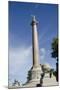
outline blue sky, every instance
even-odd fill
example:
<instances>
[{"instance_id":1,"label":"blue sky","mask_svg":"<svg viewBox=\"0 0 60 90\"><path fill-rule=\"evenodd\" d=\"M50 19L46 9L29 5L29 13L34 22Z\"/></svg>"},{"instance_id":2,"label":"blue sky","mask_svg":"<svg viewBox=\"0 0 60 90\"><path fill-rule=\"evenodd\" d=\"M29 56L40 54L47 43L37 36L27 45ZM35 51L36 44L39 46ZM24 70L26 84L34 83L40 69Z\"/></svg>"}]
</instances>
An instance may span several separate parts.
<instances>
[{"instance_id":1,"label":"blue sky","mask_svg":"<svg viewBox=\"0 0 60 90\"><path fill-rule=\"evenodd\" d=\"M54 37L57 37L58 31L58 5L54 4L44 4L34 3L30 3L14 2L9 2L9 80L11 83L15 79L19 80L22 84L23 83L26 81L27 74L30 69L32 65L32 29L30 24L31 24L32 19L32 15L35 15L37 20L38 20L39 24L38 23L38 28L39 44L39 54L40 58L39 60L41 64L49 63L51 67L55 69L55 65L56 61L55 59L51 58L51 44Z\"/></svg>"}]
</instances>

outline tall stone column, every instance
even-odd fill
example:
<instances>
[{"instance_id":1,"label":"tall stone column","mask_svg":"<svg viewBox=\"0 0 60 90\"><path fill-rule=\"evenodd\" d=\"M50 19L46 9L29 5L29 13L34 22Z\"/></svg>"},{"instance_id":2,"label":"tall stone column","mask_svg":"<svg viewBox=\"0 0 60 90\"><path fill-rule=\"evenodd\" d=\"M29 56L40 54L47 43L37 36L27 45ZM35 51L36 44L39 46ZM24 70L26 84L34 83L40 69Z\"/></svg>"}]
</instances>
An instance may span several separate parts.
<instances>
[{"instance_id":1,"label":"tall stone column","mask_svg":"<svg viewBox=\"0 0 60 90\"><path fill-rule=\"evenodd\" d=\"M38 43L38 39L37 26L38 22L36 21L35 16L33 16L31 26L32 24L32 48L33 52L32 50L33 56L33 66L38 66L39 64L39 50Z\"/></svg>"},{"instance_id":2,"label":"tall stone column","mask_svg":"<svg viewBox=\"0 0 60 90\"><path fill-rule=\"evenodd\" d=\"M34 15L32 18L32 24L31 22L32 28L32 48L33 60L32 59L33 63L33 64L31 68L28 72L27 82L26 86L29 86L27 87L31 86L35 86L40 83L41 73L42 73L41 66L39 62L39 50L38 41L38 37L37 26L38 22L36 20Z\"/></svg>"}]
</instances>

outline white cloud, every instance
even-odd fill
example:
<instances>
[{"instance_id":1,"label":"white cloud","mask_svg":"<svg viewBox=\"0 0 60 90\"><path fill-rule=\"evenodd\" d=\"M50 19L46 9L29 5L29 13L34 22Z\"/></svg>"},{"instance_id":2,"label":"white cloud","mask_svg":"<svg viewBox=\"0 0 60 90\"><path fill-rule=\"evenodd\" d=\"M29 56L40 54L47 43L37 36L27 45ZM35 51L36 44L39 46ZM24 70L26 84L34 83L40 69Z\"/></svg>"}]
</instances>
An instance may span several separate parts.
<instances>
[{"instance_id":1,"label":"white cloud","mask_svg":"<svg viewBox=\"0 0 60 90\"><path fill-rule=\"evenodd\" d=\"M44 62L46 52L45 48L41 48L40 51L40 56L41 60L43 60Z\"/></svg>"},{"instance_id":2,"label":"white cloud","mask_svg":"<svg viewBox=\"0 0 60 90\"><path fill-rule=\"evenodd\" d=\"M46 50L45 52L45 48L41 48L41 50L40 48L41 52L45 54Z\"/></svg>"},{"instance_id":3,"label":"white cloud","mask_svg":"<svg viewBox=\"0 0 60 90\"><path fill-rule=\"evenodd\" d=\"M32 54L31 55L32 51L31 52L32 47L30 46L28 47L24 47L22 46L18 48L13 48L9 50L9 73L12 74L17 73L19 69L21 69L22 68L24 64L28 62L29 58L33 57L31 56Z\"/></svg>"}]
</instances>

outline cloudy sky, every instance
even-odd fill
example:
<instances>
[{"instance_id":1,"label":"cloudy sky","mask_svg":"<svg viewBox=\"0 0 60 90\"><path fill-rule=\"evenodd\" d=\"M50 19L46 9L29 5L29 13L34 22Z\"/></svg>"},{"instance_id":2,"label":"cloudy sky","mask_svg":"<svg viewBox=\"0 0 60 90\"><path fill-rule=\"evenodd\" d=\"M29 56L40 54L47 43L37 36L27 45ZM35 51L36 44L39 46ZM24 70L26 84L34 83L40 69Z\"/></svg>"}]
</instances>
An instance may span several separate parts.
<instances>
[{"instance_id":1,"label":"cloudy sky","mask_svg":"<svg viewBox=\"0 0 60 90\"><path fill-rule=\"evenodd\" d=\"M51 45L53 38L57 36L57 32L58 26L57 24L58 20L57 22L58 14L57 16L58 10L58 5L49 4L45 4L31 3L14 2L9 2L9 81L12 82L13 82L15 78L16 79L22 83L26 82L27 74L30 69L32 66L32 30L31 25L32 17L30 16L35 15L37 20L39 21L38 28L39 45L39 54L40 58L39 60L41 64L48 63L50 64L51 68L54 68L55 69L56 60L51 57Z\"/></svg>"}]
</instances>

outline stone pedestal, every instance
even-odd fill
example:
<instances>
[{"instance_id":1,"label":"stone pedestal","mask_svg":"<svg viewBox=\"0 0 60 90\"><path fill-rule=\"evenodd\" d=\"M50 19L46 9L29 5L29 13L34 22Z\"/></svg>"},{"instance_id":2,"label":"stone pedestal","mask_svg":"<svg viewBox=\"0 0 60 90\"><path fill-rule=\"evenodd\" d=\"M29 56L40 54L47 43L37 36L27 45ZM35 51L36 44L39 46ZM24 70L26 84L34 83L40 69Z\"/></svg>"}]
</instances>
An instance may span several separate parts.
<instances>
[{"instance_id":1,"label":"stone pedestal","mask_svg":"<svg viewBox=\"0 0 60 90\"><path fill-rule=\"evenodd\" d=\"M29 70L28 75L29 80L26 81L28 82L24 85L27 87L36 87L38 83L39 85L40 83L41 74L42 72L40 64L38 67L33 67ZM29 75L29 73L30 73L30 74Z\"/></svg>"},{"instance_id":2,"label":"stone pedestal","mask_svg":"<svg viewBox=\"0 0 60 90\"><path fill-rule=\"evenodd\" d=\"M31 74L30 78L31 76L31 78L29 82L34 81L39 81L40 83L41 72L42 74L41 66L40 65L36 67L32 67L31 71L30 69Z\"/></svg>"}]
</instances>

